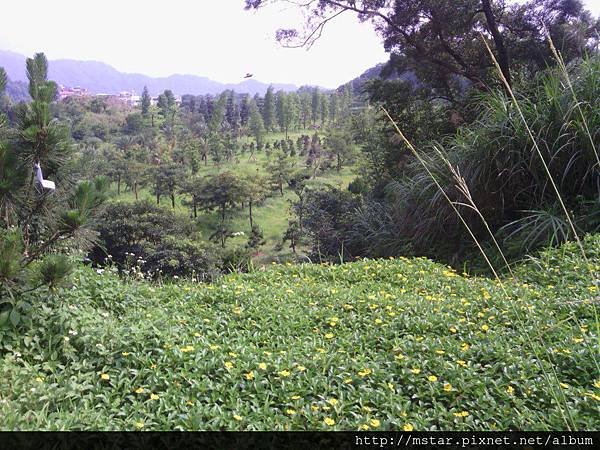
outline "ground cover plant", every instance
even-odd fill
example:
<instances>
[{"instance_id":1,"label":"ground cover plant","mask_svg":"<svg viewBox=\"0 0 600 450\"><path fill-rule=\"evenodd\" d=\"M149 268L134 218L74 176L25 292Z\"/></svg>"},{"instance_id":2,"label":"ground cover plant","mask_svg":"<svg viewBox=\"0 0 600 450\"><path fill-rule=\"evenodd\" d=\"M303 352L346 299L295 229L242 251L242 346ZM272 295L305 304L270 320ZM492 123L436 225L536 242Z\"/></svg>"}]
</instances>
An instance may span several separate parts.
<instances>
[{"instance_id":1,"label":"ground cover plant","mask_svg":"<svg viewBox=\"0 0 600 450\"><path fill-rule=\"evenodd\" d=\"M461 274L424 258L367 260L341 265L280 265L246 274L230 274L214 284L177 283L160 285L121 279L112 272L79 267L71 279L72 285L53 294L44 289L27 294L32 307L29 321L16 332L3 325L1 335L3 363L0 367L0 413L3 429L195 430L298 430L302 429L411 430L597 429L600 394L597 360L598 327L595 313L598 291L575 244L568 243L516 268L516 278L498 281ZM585 250L595 272L600 251L600 236L586 237Z\"/></svg>"}]
</instances>

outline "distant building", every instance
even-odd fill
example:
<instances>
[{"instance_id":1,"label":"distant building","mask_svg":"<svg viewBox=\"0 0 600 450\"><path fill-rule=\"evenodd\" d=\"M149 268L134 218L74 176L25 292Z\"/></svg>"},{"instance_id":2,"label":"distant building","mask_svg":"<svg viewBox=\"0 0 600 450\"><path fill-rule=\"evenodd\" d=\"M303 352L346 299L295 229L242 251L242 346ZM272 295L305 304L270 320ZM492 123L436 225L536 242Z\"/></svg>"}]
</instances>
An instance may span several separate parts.
<instances>
[{"instance_id":1,"label":"distant building","mask_svg":"<svg viewBox=\"0 0 600 450\"><path fill-rule=\"evenodd\" d=\"M141 97L134 91L133 90L131 91L124 91L120 92L118 96L119 100L129 105L134 107L139 105L141 101Z\"/></svg>"},{"instance_id":2,"label":"distant building","mask_svg":"<svg viewBox=\"0 0 600 450\"><path fill-rule=\"evenodd\" d=\"M87 89L79 87L80 86L74 87L70 87L59 85L58 90L58 99L61 100L72 97L89 97L91 94Z\"/></svg>"}]
</instances>

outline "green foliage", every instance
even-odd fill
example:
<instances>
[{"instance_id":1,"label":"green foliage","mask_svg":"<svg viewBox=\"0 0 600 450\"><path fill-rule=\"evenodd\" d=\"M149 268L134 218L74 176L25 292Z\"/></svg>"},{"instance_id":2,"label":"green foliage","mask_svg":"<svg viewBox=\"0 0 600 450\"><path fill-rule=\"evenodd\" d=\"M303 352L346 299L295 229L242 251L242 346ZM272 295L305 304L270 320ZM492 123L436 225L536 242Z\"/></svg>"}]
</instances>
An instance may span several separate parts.
<instances>
[{"instance_id":1,"label":"green foliage","mask_svg":"<svg viewBox=\"0 0 600 450\"><path fill-rule=\"evenodd\" d=\"M474 233L483 243L491 238L479 214L485 218L492 232L503 240L510 257L516 258L543 245L560 243L574 237L537 151L514 105L503 91L482 96L480 103L480 118L472 124L461 128L456 135L428 148L419 147L426 164L449 197L454 202ZM600 111L596 100L600 94L600 59L596 57L572 65L569 69L576 100L566 85L567 81L563 73L552 69L518 88L518 102L550 173L579 232L598 230L597 205L599 180L598 157L593 142L600 129ZM347 239L359 247L365 245L361 254L380 256L401 253L422 254L457 262L474 251L472 240L453 208L441 194L434 181L418 161L411 158L404 167L401 175L387 185L383 199L357 211L355 226Z\"/></svg>"},{"instance_id":2,"label":"green foliage","mask_svg":"<svg viewBox=\"0 0 600 450\"><path fill-rule=\"evenodd\" d=\"M562 430L568 426L573 430L598 429L597 323L590 305L598 291L582 268L586 265L575 245L570 244L518 268L517 280L503 280L503 286L489 279L459 275L446 267L421 258L374 260L334 266L311 264L273 267L263 271L226 276L215 286L186 282L159 285L122 280L108 270L100 275L88 268L78 268L73 277L76 289L61 288L54 296L38 290L27 295L32 317L20 334L1 328L0 414L4 428L24 430L404 430ZM586 252L598 262L600 239L593 235L585 241Z\"/></svg>"},{"instance_id":3,"label":"green foliage","mask_svg":"<svg viewBox=\"0 0 600 450\"><path fill-rule=\"evenodd\" d=\"M93 250L90 255L91 260L97 264L114 263L123 272L131 271L146 277L180 276L193 277L200 280L210 280L219 273L218 267L221 263L218 255L211 245L200 243L193 224L183 217L175 215L172 211L163 209L146 202L141 201L130 204L116 203L109 204L98 219L97 228L100 234L100 243Z\"/></svg>"},{"instance_id":4,"label":"green foliage","mask_svg":"<svg viewBox=\"0 0 600 450\"><path fill-rule=\"evenodd\" d=\"M8 313L13 325L20 321L20 313L25 311L20 300L21 293L45 285L53 289L70 273L70 264L67 254L88 248L94 237L89 228L94 215L105 200L106 183L99 179L93 182L78 181L70 170L72 151L68 128L64 122L52 119L51 106L56 94L56 83L47 80L48 64L44 54L39 53L26 61L26 65L31 103L20 105L16 111L16 128L0 131L0 279L0 314ZM36 168L40 167L44 178L55 183L56 189L43 185Z\"/></svg>"}]
</instances>

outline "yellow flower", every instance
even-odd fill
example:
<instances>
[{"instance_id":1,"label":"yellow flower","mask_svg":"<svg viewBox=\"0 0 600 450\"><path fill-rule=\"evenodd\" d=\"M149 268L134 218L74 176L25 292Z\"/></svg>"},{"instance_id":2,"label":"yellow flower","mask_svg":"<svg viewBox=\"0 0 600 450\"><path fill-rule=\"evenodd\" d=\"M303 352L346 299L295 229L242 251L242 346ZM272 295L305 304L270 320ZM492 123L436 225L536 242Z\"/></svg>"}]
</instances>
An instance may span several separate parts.
<instances>
[{"instance_id":1,"label":"yellow flower","mask_svg":"<svg viewBox=\"0 0 600 450\"><path fill-rule=\"evenodd\" d=\"M261 362L262 363L259 363L258 367L260 368L258 369L265 370L267 369L267 365L266 364Z\"/></svg>"},{"instance_id":2,"label":"yellow flower","mask_svg":"<svg viewBox=\"0 0 600 450\"><path fill-rule=\"evenodd\" d=\"M594 382L594 386L599 389L600 389L600 380L597 380Z\"/></svg>"},{"instance_id":3,"label":"yellow flower","mask_svg":"<svg viewBox=\"0 0 600 450\"><path fill-rule=\"evenodd\" d=\"M371 369L367 368L362 369L364 370L358 372L358 375L363 378L371 374L372 373Z\"/></svg>"},{"instance_id":4,"label":"yellow flower","mask_svg":"<svg viewBox=\"0 0 600 450\"><path fill-rule=\"evenodd\" d=\"M231 370L229 369L233 368L233 363L230 361L226 361L224 364L224 365L227 370Z\"/></svg>"},{"instance_id":5,"label":"yellow flower","mask_svg":"<svg viewBox=\"0 0 600 450\"><path fill-rule=\"evenodd\" d=\"M431 375L427 377L428 381L432 382L436 382L438 378L434 375Z\"/></svg>"},{"instance_id":6,"label":"yellow flower","mask_svg":"<svg viewBox=\"0 0 600 450\"><path fill-rule=\"evenodd\" d=\"M188 346L180 348L180 351L184 353L190 352L194 350L194 347L190 345L188 345Z\"/></svg>"},{"instance_id":7,"label":"yellow flower","mask_svg":"<svg viewBox=\"0 0 600 450\"><path fill-rule=\"evenodd\" d=\"M255 376L254 377L254 373L255 372L251 371L245 374L245 378L248 380L253 380Z\"/></svg>"},{"instance_id":8,"label":"yellow flower","mask_svg":"<svg viewBox=\"0 0 600 450\"><path fill-rule=\"evenodd\" d=\"M418 374L422 371L418 368L412 368L411 371L414 374Z\"/></svg>"},{"instance_id":9,"label":"yellow flower","mask_svg":"<svg viewBox=\"0 0 600 450\"><path fill-rule=\"evenodd\" d=\"M582 338L573 338L573 340L572 338L573 342L578 343L580 343L584 341L584 339Z\"/></svg>"},{"instance_id":10,"label":"yellow flower","mask_svg":"<svg viewBox=\"0 0 600 450\"><path fill-rule=\"evenodd\" d=\"M287 370L283 370L283 371L278 372L279 375L283 377L289 377L291 373Z\"/></svg>"},{"instance_id":11,"label":"yellow flower","mask_svg":"<svg viewBox=\"0 0 600 450\"><path fill-rule=\"evenodd\" d=\"M319 407L316 405L311 405L311 410L315 412L318 411Z\"/></svg>"},{"instance_id":12,"label":"yellow flower","mask_svg":"<svg viewBox=\"0 0 600 450\"><path fill-rule=\"evenodd\" d=\"M360 425L359 430L362 431L366 431L370 429L369 425L365 424L361 424L363 425Z\"/></svg>"},{"instance_id":13,"label":"yellow flower","mask_svg":"<svg viewBox=\"0 0 600 450\"><path fill-rule=\"evenodd\" d=\"M452 390L452 385L449 383L445 383L443 386L443 390L447 392L453 391Z\"/></svg>"},{"instance_id":14,"label":"yellow flower","mask_svg":"<svg viewBox=\"0 0 600 450\"><path fill-rule=\"evenodd\" d=\"M328 339L332 339L334 337L333 333L327 333L326 335L325 333L325 338Z\"/></svg>"},{"instance_id":15,"label":"yellow flower","mask_svg":"<svg viewBox=\"0 0 600 450\"><path fill-rule=\"evenodd\" d=\"M145 389L141 387L137 389L136 388L135 393L140 394L144 393L145 390L143 390Z\"/></svg>"},{"instance_id":16,"label":"yellow flower","mask_svg":"<svg viewBox=\"0 0 600 450\"><path fill-rule=\"evenodd\" d=\"M143 428L144 427L144 423L142 422L136 422L135 425L136 428L139 429Z\"/></svg>"},{"instance_id":17,"label":"yellow flower","mask_svg":"<svg viewBox=\"0 0 600 450\"><path fill-rule=\"evenodd\" d=\"M466 411L463 411L459 412L453 414L457 417L465 417L469 416L469 413Z\"/></svg>"},{"instance_id":18,"label":"yellow flower","mask_svg":"<svg viewBox=\"0 0 600 450\"><path fill-rule=\"evenodd\" d=\"M372 410L373 409L367 406L363 406L362 409L363 411L367 412L371 412Z\"/></svg>"},{"instance_id":19,"label":"yellow flower","mask_svg":"<svg viewBox=\"0 0 600 450\"><path fill-rule=\"evenodd\" d=\"M306 369L307 368L301 365L297 366L296 369L300 372L304 372Z\"/></svg>"},{"instance_id":20,"label":"yellow flower","mask_svg":"<svg viewBox=\"0 0 600 450\"><path fill-rule=\"evenodd\" d=\"M297 400L301 398L301 396L297 395L295 395L290 398L293 400Z\"/></svg>"},{"instance_id":21,"label":"yellow flower","mask_svg":"<svg viewBox=\"0 0 600 450\"><path fill-rule=\"evenodd\" d=\"M375 323L379 325L380 324L384 323L383 322L381 319L377 318L375 321Z\"/></svg>"},{"instance_id":22,"label":"yellow flower","mask_svg":"<svg viewBox=\"0 0 600 450\"><path fill-rule=\"evenodd\" d=\"M489 330L489 326L486 324L485 324L481 326L481 328L483 331L487 331Z\"/></svg>"},{"instance_id":23,"label":"yellow flower","mask_svg":"<svg viewBox=\"0 0 600 450\"><path fill-rule=\"evenodd\" d=\"M583 394L595 400L596 401L600 401L600 396L599 396L595 394L590 392L587 392Z\"/></svg>"},{"instance_id":24,"label":"yellow flower","mask_svg":"<svg viewBox=\"0 0 600 450\"><path fill-rule=\"evenodd\" d=\"M290 408L291 409L287 409L286 412L289 415L295 415L296 413L296 411L295 410Z\"/></svg>"},{"instance_id":25,"label":"yellow flower","mask_svg":"<svg viewBox=\"0 0 600 450\"><path fill-rule=\"evenodd\" d=\"M380 426L380 421L377 419L371 419L369 422L372 427L376 428Z\"/></svg>"},{"instance_id":26,"label":"yellow flower","mask_svg":"<svg viewBox=\"0 0 600 450\"><path fill-rule=\"evenodd\" d=\"M462 351L466 351L469 350L470 346L468 343L462 343L461 345L461 349Z\"/></svg>"},{"instance_id":27,"label":"yellow flower","mask_svg":"<svg viewBox=\"0 0 600 450\"><path fill-rule=\"evenodd\" d=\"M344 380L344 384L351 384L353 380L351 379L353 378L347 378Z\"/></svg>"},{"instance_id":28,"label":"yellow flower","mask_svg":"<svg viewBox=\"0 0 600 450\"><path fill-rule=\"evenodd\" d=\"M237 421L241 421L242 419L242 417L236 414L232 416L234 417L233 418Z\"/></svg>"},{"instance_id":29,"label":"yellow flower","mask_svg":"<svg viewBox=\"0 0 600 450\"><path fill-rule=\"evenodd\" d=\"M441 355L446 353L445 352L444 350L443 350L436 350L436 353Z\"/></svg>"},{"instance_id":30,"label":"yellow flower","mask_svg":"<svg viewBox=\"0 0 600 450\"><path fill-rule=\"evenodd\" d=\"M414 429L413 425L409 423L406 423L403 427L403 431L408 432L413 431Z\"/></svg>"},{"instance_id":31,"label":"yellow flower","mask_svg":"<svg viewBox=\"0 0 600 450\"><path fill-rule=\"evenodd\" d=\"M338 400L334 398L327 400L327 404L328 403L333 406L337 405L338 404Z\"/></svg>"},{"instance_id":32,"label":"yellow flower","mask_svg":"<svg viewBox=\"0 0 600 450\"><path fill-rule=\"evenodd\" d=\"M153 400L158 400L159 398L159 396L153 393L152 395L151 393L150 399Z\"/></svg>"},{"instance_id":33,"label":"yellow flower","mask_svg":"<svg viewBox=\"0 0 600 450\"><path fill-rule=\"evenodd\" d=\"M506 392L510 395L512 395L514 392L514 388L512 386L508 386L506 389Z\"/></svg>"},{"instance_id":34,"label":"yellow flower","mask_svg":"<svg viewBox=\"0 0 600 450\"><path fill-rule=\"evenodd\" d=\"M453 333L457 333L457 329L454 327L450 327L450 331Z\"/></svg>"},{"instance_id":35,"label":"yellow flower","mask_svg":"<svg viewBox=\"0 0 600 450\"><path fill-rule=\"evenodd\" d=\"M457 363L459 365L465 367L467 367L467 365L466 361L462 360L458 360Z\"/></svg>"},{"instance_id":36,"label":"yellow flower","mask_svg":"<svg viewBox=\"0 0 600 450\"><path fill-rule=\"evenodd\" d=\"M236 358L238 355L237 354L233 352L230 352L227 354L233 358Z\"/></svg>"},{"instance_id":37,"label":"yellow flower","mask_svg":"<svg viewBox=\"0 0 600 450\"><path fill-rule=\"evenodd\" d=\"M335 423L336 422L332 419L328 417L327 416L324 420L324 423L329 426L333 426Z\"/></svg>"},{"instance_id":38,"label":"yellow flower","mask_svg":"<svg viewBox=\"0 0 600 450\"><path fill-rule=\"evenodd\" d=\"M125 357L130 355L130 353L128 352L123 352L120 354Z\"/></svg>"},{"instance_id":39,"label":"yellow flower","mask_svg":"<svg viewBox=\"0 0 600 450\"><path fill-rule=\"evenodd\" d=\"M103 373L101 375L101 379L104 380L109 380L110 378L109 374Z\"/></svg>"}]
</instances>

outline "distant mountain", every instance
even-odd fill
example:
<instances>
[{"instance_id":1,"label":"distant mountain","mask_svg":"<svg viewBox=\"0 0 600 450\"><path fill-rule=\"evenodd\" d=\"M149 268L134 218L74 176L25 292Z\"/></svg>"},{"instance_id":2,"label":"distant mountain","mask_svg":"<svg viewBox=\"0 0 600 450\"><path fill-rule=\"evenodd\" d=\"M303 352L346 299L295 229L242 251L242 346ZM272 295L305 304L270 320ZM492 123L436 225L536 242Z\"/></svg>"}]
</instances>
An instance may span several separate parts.
<instances>
[{"instance_id":1,"label":"distant mountain","mask_svg":"<svg viewBox=\"0 0 600 450\"><path fill-rule=\"evenodd\" d=\"M128 90L136 90L139 94L146 85L151 95L157 95L167 89L171 89L175 95L191 94L195 95L216 94L228 89L232 89L239 93L257 94L264 95L270 84L251 79L235 84L226 84L211 80L207 78L193 75L172 75L168 77L155 78L140 74L123 73L105 63L94 61L81 61L65 59L49 61L49 79L53 80L60 84L71 87L79 86L87 89L93 93L102 93L113 94ZM17 53L0 50L0 67L4 67L10 80L26 82L25 63L26 57ZM290 84L272 84L275 90L294 91L298 88Z\"/></svg>"}]
</instances>

